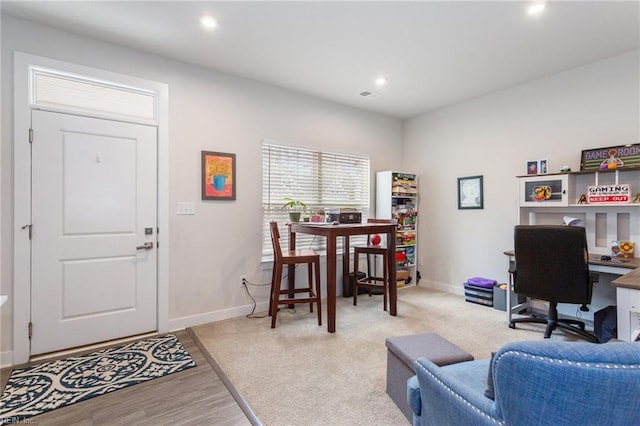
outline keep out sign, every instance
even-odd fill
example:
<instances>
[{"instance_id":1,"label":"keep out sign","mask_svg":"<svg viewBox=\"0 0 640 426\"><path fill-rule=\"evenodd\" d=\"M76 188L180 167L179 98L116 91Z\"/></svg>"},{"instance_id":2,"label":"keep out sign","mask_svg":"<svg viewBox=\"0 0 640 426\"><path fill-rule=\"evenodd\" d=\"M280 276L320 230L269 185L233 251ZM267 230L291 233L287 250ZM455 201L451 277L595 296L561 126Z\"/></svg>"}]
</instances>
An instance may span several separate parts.
<instances>
[{"instance_id":1,"label":"keep out sign","mask_svg":"<svg viewBox=\"0 0 640 426\"><path fill-rule=\"evenodd\" d=\"M619 184L617 185L610 185L588 186L587 202L596 204L599 203L627 203L630 201L631 189L629 184Z\"/></svg>"}]
</instances>

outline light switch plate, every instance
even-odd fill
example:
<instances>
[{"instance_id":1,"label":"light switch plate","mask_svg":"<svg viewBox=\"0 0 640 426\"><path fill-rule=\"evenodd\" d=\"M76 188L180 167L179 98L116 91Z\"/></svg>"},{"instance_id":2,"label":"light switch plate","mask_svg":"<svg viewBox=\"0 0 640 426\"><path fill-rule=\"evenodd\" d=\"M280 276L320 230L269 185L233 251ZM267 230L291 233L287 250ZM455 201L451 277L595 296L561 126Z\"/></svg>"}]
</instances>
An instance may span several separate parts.
<instances>
[{"instance_id":1,"label":"light switch plate","mask_svg":"<svg viewBox=\"0 0 640 426\"><path fill-rule=\"evenodd\" d=\"M195 215L195 207L193 202L178 202L177 205L177 215Z\"/></svg>"}]
</instances>

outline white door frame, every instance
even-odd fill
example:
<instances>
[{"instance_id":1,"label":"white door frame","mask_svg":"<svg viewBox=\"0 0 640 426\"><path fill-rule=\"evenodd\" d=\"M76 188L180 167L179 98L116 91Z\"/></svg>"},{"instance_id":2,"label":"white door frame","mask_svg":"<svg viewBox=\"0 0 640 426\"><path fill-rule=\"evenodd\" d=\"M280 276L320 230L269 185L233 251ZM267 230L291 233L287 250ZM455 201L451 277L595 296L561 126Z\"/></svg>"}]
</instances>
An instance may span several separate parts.
<instances>
[{"instance_id":1,"label":"white door frame","mask_svg":"<svg viewBox=\"0 0 640 426\"><path fill-rule=\"evenodd\" d=\"M89 76L98 80L109 81L158 93L158 223L159 231L157 235L158 247L158 284L157 331L161 333L169 331L168 309L169 251L169 182L168 178L169 162L168 103L168 88L166 84L115 73L19 52L14 53L14 127L13 131L14 145L14 209L13 232L14 245L13 260L14 271L13 294L13 356L12 365L28 362L30 357L30 345L28 330L30 319L31 283L30 241L28 237L28 228L22 228L31 222L31 147L29 141L29 130L31 126L31 107L29 99L29 66L35 66L59 70L78 75ZM91 114L95 117L102 118L98 115Z\"/></svg>"}]
</instances>

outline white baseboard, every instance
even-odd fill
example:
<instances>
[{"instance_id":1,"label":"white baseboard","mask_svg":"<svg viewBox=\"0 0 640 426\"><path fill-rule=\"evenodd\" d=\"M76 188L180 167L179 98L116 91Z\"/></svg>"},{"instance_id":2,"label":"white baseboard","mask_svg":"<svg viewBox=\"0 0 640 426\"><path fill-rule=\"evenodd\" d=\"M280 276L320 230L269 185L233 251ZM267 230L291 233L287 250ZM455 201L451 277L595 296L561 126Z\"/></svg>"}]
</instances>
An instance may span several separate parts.
<instances>
[{"instance_id":1,"label":"white baseboard","mask_svg":"<svg viewBox=\"0 0 640 426\"><path fill-rule=\"evenodd\" d=\"M173 331L214 322L245 316L251 313L253 305L247 305L218 311L208 312L190 316L172 319L169 320L169 330ZM464 287L431 281L421 280L419 286L430 288L436 290L464 296ZM268 300L257 304L255 312L266 312L268 309Z\"/></svg>"},{"instance_id":2,"label":"white baseboard","mask_svg":"<svg viewBox=\"0 0 640 426\"><path fill-rule=\"evenodd\" d=\"M13 366L13 351L8 351L4 352L0 352L0 368L4 368Z\"/></svg>"},{"instance_id":3,"label":"white baseboard","mask_svg":"<svg viewBox=\"0 0 640 426\"><path fill-rule=\"evenodd\" d=\"M219 311L215 311L169 320L169 330L178 330L199 325L245 316L250 314L253 308L252 304ZM255 312L266 312L268 309L269 301L258 303L255 309Z\"/></svg>"},{"instance_id":4,"label":"white baseboard","mask_svg":"<svg viewBox=\"0 0 640 426\"><path fill-rule=\"evenodd\" d=\"M249 315L254 305L246 305L239 307L211 312L174 319L170 319L168 324L171 331L180 330L185 328L209 323ZM0 352L0 368L10 367L13 366L13 351ZM255 312L267 312L269 303L266 301L257 304Z\"/></svg>"},{"instance_id":5,"label":"white baseboard","mask_svg":"<svg viewBox=\"0 0 640 426\"><path fill-rule=\"evenodd\" d=\"M425 280L421 280L419 285L428 288L436 290L450 293L464 296L464 288L463 286L447 284L433 281Z\"/></svg>"}]
</instances>

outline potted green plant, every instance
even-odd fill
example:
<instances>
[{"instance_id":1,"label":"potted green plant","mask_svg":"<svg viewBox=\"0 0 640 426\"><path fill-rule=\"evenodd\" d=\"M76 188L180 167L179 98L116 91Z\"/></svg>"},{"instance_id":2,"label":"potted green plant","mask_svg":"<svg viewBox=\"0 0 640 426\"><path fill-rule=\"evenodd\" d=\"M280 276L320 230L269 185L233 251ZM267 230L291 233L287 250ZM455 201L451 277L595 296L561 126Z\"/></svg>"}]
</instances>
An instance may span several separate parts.
<instances>
[{"instance_id":1,"label":"potted green plant","mask_svg":"<svg viewBox=\"0 0 640 426\"><path fill-rule=\"evenodd\" d=\"M282 207L289 210L289 217L291 222L300 222L301 213L306 210L306 205L303 201L296 200L290 197L283 197L286 202Z\"/></svg>"}]
</instances>

